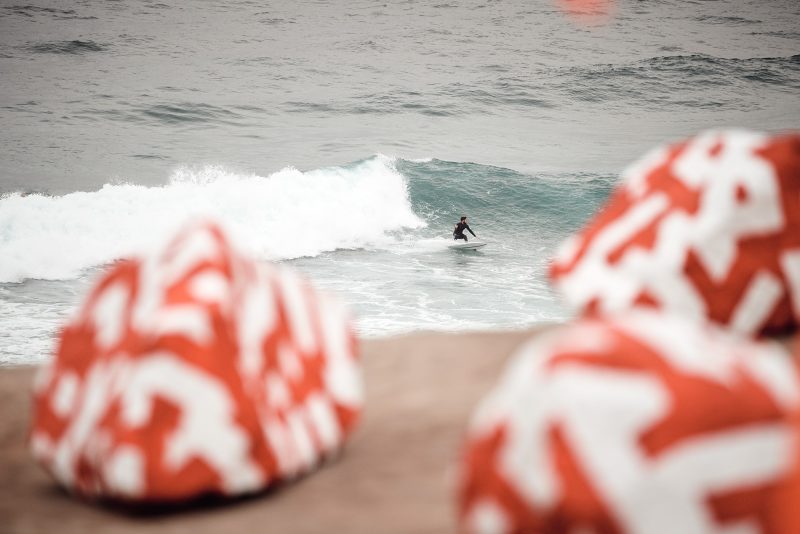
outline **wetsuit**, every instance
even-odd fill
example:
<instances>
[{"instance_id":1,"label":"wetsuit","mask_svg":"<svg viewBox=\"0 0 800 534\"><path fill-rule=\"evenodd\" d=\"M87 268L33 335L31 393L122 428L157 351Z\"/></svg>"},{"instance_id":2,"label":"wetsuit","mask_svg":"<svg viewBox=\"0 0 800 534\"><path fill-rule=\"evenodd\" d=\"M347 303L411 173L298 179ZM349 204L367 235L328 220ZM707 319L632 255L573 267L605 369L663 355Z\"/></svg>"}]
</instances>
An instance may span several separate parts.
<instances>
[{"instance_id":1,"label":"wetsuit","mask_svg":"<svg viewBox=\"0 0 800 534\"><path fill-rule=\"evenodd\" d=\"M462 239L468 242L467 236L463 233L465 229L469 231L475 238L476 236L470 228L467 223L459 222L455 227L453 234L454 240Z\"/></svg>"}]
</instances>

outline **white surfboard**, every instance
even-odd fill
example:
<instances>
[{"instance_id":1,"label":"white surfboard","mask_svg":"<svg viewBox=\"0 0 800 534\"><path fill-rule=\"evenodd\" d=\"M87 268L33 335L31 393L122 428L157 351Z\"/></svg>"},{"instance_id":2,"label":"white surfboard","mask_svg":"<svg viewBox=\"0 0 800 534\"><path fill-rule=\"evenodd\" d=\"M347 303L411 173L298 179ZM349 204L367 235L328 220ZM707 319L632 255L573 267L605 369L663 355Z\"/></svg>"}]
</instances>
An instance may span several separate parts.
<instances>
[{"instance_id":1,"label":"white surfboard","mask_svg":"<svg viewBox=\"0 0 800 534\"><path fill-rule=\"evenodd\" d=\"M474 242L465 242L455 243L448 246L448 248L453 249L463 249L461 250L470 249L476 249L484 246L488 243L482 242L478 242L472 241Z\"/></svg>"}]
</instances>

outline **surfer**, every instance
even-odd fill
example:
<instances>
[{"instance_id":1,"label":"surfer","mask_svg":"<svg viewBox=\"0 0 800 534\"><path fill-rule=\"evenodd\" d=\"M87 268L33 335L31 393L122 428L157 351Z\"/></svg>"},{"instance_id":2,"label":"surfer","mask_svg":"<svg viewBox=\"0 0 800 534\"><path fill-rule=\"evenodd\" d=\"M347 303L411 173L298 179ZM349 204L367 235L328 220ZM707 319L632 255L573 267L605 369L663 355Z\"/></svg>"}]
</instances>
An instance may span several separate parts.
<instances>
[{"instance_id":1,"label":"surfer","mask_svg":"<svg viewBox=\"0 0 800 534\"><path fill-rule=\"evenodd\" d=\"M458 240L463 239L467 243L468 239L464 232L465 229L469 231L473 236L473 237L477 237L471 229L467 223L467 216L462 216L459 223L456 224L454 229L453 236L454 240Z\"/></svg>"}]
</instances>

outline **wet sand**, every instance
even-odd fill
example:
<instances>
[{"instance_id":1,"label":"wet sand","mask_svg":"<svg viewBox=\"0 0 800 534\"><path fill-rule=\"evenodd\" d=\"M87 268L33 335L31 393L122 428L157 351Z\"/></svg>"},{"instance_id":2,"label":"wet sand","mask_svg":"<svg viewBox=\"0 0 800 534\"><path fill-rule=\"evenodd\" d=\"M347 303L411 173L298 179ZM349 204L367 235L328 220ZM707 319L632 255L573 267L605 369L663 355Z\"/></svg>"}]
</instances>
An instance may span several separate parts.
<instances>
[{"instance_id":1,"label":"wet sand","mask_svg":"<svg viewBox=\"0 0 800 534\"><path fill-rule=\"evenodd\" d=\"M453 487L457 454L468 419L478 400L492 387L511 351L530 335L530 331L456 334L424 333L361 342L366 385L366 409L360 425L342 455L309 476L262 495L221 505L209 503L167 513L133 514L84 503L63 493L31 459L24 442L30 416L30 388L35 367L0 368L0 531L4 533L125 533L147 528L149 532L189 533L216 532L372 532L454 532L455 526Z\"/></svg>"}]
</instances>

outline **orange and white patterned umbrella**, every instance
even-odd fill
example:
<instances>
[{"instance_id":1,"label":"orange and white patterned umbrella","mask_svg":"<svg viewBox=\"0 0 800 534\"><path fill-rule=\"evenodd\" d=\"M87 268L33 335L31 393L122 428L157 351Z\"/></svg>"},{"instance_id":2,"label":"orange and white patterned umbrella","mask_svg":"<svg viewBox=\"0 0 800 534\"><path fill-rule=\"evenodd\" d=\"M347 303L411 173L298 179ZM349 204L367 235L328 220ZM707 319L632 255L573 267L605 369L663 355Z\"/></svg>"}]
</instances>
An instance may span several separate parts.
<instances>
[{"instance_id":1,"label":"orange and white patterned umbrella","mask_svg":"<svg viewBox=\"0 0 800 534\"><path fill-rule=\"evenodd\" d=\"M800 476L796 469L798 429L791 422L800 405L800 378L791 356L778 344L746 340L719 328L652 310L637 310L612 318L584 319L537 336L517 352L496 387L474 413L461 460L458 500L460 523L465 531L487 533L512 532L589 532L645 534L759 532L765 534L790 534L781 521L797 521L800 512L791 496L800 494Z\"/></svg>"},{"instance_id":2,"label":"orange and white patterned umbrella","mask_svg":"<svg viewBox=\"0 0 800 534\"><path fill-rule=\"evenodd\" d=\"M787 333L797 329L800 306L800 134L772 137L742 130L708 131L685 142L655 150L629 168L609 202L581 232L564 243L550 267L551 282L573 308L584 314L608 314L638 306L651 306L701 320L708 319L748 335Z\"/></svg>"},{"instance_id":3,"label":"orange and white patterned umbrella","mask_svg":"<svg viewBox=\"0 0 800 534\"><path fill-rule=\"evenodd\" d=\"M30 443L34 456L63 486L81 495L133 502L178 501L206 494L237 495L257 491L311 470L319 461L340 449L359 416L362 402L362 383L356 343L350 320L342 305L313 289L308 282L285 267L256 262L239 253L218 225L204 221L187 226L159 253L114 264L62 332L57 355L37 376Z\"/></svg>"}]
</instances>

